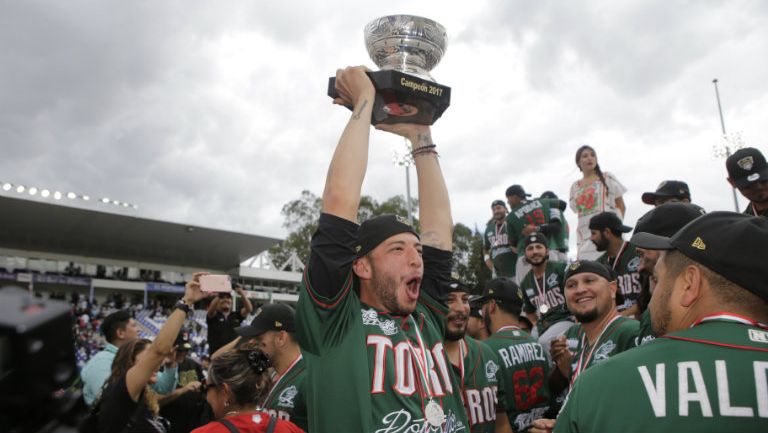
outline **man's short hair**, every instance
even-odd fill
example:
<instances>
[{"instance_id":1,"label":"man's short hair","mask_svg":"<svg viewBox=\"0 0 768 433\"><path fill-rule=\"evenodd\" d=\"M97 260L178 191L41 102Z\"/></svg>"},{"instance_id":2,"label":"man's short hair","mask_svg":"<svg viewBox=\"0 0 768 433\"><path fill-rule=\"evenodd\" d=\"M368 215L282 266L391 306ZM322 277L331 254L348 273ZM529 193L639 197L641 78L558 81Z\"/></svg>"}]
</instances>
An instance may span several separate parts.
<instances>
[{"instance_id":1,"label":"man's short hair","mask_svg":"<svg viewBox=\"0 0 768 433\"><path fill-rule=\"evenodd\" d=\"M117 338L117 331L124 328L132 318L131 314L125 310L119 310L107 316L103 321L100 328L107 341L110 343L114 342Z\"/></svg>"},{"instance_id":2,"label":"man's short hair","mask_svg":"<svg viewBox=\"0 0 768 433\"><path fill-rule=\"evenodd\" d=\"M720 303L730 305L738 305L743 307L760 306L767 308L767 302L758 296L690 258L678 250L668 250L664 256L663 261L669 278L674 279L678 277L687 266L695 266L699 268L704 279L706 279L712 289L714 295Z\"/></svg>"}]
</instances>

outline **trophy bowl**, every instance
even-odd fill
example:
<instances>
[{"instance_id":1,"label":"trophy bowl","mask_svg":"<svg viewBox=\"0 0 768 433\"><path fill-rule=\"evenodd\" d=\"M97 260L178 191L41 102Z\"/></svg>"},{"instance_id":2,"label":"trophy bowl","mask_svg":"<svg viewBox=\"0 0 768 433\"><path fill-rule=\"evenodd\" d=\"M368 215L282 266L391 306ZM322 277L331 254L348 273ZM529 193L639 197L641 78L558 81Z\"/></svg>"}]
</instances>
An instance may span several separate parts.
<instances>
[{"instance_id":1,"label":"trophy bowl","mask_svg":"<svg viewBox=\"0 0 768 433\"><path fill-rule=\"evenodd\" d=\"M391 15L378 18L367 24L364 30L365 44L371 59L382 70L394 70L410 74L434 82L429 72L439 63L446 49L447 41L447 34L445 28L440 24L428 18L410 15Z\"/></svg>"}]
</instances>

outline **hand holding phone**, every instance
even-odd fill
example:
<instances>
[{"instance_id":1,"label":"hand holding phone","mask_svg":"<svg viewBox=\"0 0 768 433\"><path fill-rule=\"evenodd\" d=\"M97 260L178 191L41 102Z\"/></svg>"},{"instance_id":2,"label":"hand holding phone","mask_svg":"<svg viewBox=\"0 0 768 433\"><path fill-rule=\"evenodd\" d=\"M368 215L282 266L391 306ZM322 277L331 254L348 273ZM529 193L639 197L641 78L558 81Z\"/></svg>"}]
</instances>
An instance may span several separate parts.
<instances>
[{"instance_id":1,"label":"hand holding phone","mask_svg":"<svg viewBox=\"0 0 768 433\"><path fill-rule=\"evenodd\" d=\"M210 274L199 277L201 291L205 292L228 293L232 291L231 280L228 275L221 275Z\"/></svg>"}]
</instances>

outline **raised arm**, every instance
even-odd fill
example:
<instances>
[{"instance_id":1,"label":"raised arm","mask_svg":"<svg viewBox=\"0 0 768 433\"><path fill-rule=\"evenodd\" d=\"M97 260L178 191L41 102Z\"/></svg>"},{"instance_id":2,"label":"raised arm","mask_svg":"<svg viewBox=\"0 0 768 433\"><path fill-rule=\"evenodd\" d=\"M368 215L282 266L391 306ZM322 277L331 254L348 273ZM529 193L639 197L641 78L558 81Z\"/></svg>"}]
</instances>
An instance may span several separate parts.
<instances>
[{"instance_id":1,"label":"raised arm","mask_svg":"<svg viewBox=\"0 0 768 433\"><path fill-rule=\"evenodd\" d=\"M172 351L174 342L186 319L186 313L180 309L175 309L158 333L151 345L141 354L137 358L135 363L128 371L126 377L126 386L133 401L137 401L142 391L149 381L152 375L161 366L165 359ZM191 281L187 283L183 300L191 309L194 303L210 295L200 290L199 278L203 273L195 273Z\"/></svg>"},{"instance_id":2,"label":"raised arm","mask_svg":"<svg viewBox=\"0 0 768 433\"><path fill-rule=\"evenodd\" d=\"M328 170L323 197L323 212L354 222L357 218L357 212L361 195L361 189L367 167L371 115L375 94L375 89L365 72L367 68L360 66L337 70L336 79L336 88L340 97L334 100L334 103L353 106L353 112L340 138Z\"/></svg>"},{"instance_id":3,"label":"raised arm","mask_svg":"<svg viewBox=\"0 0 768 433\"><path fill-rule=\"evenodd\" d=\"M244 291L241 285L236 284L234 289L240 297L242 301L243 305L240 311L241 316L244 318L250 314L253 310L253 305Z\"/></svg>"},{"instance_id":4,"label":"raised arm","mask_svg":"<svg viewBox=\"0 0 768 433\"><path fill-rule=\"evenodd\" d=\"M449 196L432 139L430 127L425 125L405 124L399 124L387 125L383 124L375 126L379 129L394 133L408 139L412 144L418 181L419 213L421 228L421 241L424 245L447 251L452 251L452 236L453 224Z\"/></svg>"}]
</instances>

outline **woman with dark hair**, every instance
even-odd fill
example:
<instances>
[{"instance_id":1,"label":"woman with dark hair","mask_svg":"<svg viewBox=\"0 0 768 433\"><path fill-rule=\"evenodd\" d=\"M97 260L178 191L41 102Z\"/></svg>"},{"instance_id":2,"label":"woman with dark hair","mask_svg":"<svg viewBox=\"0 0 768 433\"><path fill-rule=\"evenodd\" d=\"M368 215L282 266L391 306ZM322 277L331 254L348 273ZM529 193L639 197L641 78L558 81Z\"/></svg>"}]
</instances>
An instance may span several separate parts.
<instances>
[{"instance_id":1,"label":"woman with dark hair","mask_svg":"<svg viewBox=\"0 0 768 433\"><path fill-rule=\"evenodd\" d=\"M102 433L136 433L140 432L163 433L167 431L167 426L163 419L158 417L157 395L148 386L157 380L157 372L167 356L172 353L174 342L188 314L193 309L193 304L210 295L200 290L199 277L206 273L195 273L191 281L187 283L184 295L157 335L154 341L143 339L135 340L120 347L112 364L111 373L106 383L106 388L101 397L98 419L98 431Z\"/></svg>"},{"instance_id":2,"label":"woman with dark hair","mask_svg":"<svg viewBox=\"0 0 768 433\"><path fill-rule=\"evenodd\" d=\"M573 184L570 191L570 206L578 216L577 239L578 244L577 259L582 260L596 260L602 253L596 251L595 245L590 241L589 221L593 215L606 211L615 212L622 220L626 210L622 195L626 192L626 188L610 173L602 171L598 163L595 151L591 146L583 145L576 152L575 162L584 176Z\"/></svg>"},{"instance_id":3,"label":"woman with dark hair","mask_svg":"<svg viewBox=\"0 0 768 433\"><path fill-rule=\"evenodd\" d=\"M288 421L278 419L259 407L259 402L263 401L270 388L270 381L268 370L271 364L267 355L258 348L239 347L220 354L212 360L204 390L207 399L217 420L195 430L192 433L302 433L302 429Z\"/></svg>"}]
</instances>

